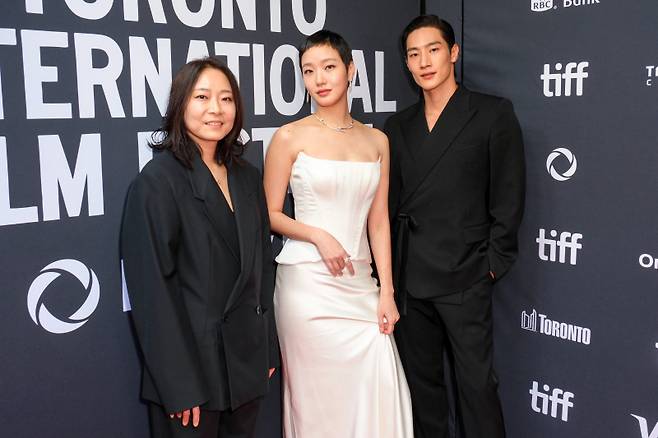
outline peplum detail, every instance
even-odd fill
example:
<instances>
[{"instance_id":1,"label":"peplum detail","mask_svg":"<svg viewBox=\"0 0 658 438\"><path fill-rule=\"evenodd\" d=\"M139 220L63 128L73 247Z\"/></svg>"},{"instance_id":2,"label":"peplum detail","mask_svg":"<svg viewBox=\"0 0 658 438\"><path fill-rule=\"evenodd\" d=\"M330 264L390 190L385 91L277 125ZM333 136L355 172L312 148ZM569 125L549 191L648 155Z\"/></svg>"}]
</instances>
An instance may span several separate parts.
<instances>
[{"instance_id":1,"label":"peplum detail","mask_svg":"<svg viewBox=\"0 0 658 438\"><path fill-rule=\"evenodd\" d=\"M380 178L380 161L374 162L344 161L323 159L310 156L300 151L291 169L290 183L295 205L295 219L305 224L323 229L336 238L353 260L371 262L371 257L367 234L367 218ZM316 247L312 243L288 239L276 259L276 263L288 265L321 261L322 259Z\"/></svg>"}]
</instances>

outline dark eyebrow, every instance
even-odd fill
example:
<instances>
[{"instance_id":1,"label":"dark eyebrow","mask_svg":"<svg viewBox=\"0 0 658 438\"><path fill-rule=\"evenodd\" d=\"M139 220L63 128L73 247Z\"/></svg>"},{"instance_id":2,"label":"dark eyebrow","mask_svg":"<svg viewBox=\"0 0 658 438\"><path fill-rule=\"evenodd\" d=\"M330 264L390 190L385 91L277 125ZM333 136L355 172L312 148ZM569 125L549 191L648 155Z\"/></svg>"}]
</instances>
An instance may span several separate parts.
<instances>
[{"instance_id":1,"label":"dark eyebrow","mask_svg":"<svg viewBox=\"0 0 658 438\"><path fill-rule=\"evenodd\" d=\"M441 44L441 41L433 41L421 47L428 47L434 45ZM419 47L409 47L411 48L407 48L406 52L408 53L410 51L419 49Z\"/></svg>"},{"instance_id":2,"label":"dark eyebrow","mask_svg":"<svg viewBox=\"0 0 658 438\"><path fill-rule=\"evenodd\" d=\"M202 87L198 87L200 88L196 88L192 91L204 91L208 92L211 91L210 89ZM228 89L224 89L219 91L221 92L219 93L232 93L232 90Z\"/></svg>"},{"instance_id":3,"label":"dark eyebrow","mask_svg":"<svg viewBox=\"0 0 658 438\"><path fill-rule=\"evenodd\" d=\"M335 62L337 62L337 59L335 58L326 58L319 62L322 64L330 61ZM309 62L302 64L302 68L310 65L312 63L307 63Z\"/></svg>"}]
</instances>

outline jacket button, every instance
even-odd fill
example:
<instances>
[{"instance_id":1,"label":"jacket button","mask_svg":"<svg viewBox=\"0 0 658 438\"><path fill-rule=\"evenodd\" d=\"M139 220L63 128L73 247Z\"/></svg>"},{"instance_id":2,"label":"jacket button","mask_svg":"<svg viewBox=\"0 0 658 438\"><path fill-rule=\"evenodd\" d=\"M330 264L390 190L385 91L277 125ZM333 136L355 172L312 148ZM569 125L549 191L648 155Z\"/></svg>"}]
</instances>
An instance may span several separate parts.
<instances>
[{"instance_id":1,"label":"jacket button","mask_svg":"<svg viewBox=\"0 0 658 438\"><path fill-rule=\"evenodd\" d=\"M262 313L262 309L260 305L257 305L255 309L256 313L259 315L263 314Z\"/></svg>"}]
</instances>

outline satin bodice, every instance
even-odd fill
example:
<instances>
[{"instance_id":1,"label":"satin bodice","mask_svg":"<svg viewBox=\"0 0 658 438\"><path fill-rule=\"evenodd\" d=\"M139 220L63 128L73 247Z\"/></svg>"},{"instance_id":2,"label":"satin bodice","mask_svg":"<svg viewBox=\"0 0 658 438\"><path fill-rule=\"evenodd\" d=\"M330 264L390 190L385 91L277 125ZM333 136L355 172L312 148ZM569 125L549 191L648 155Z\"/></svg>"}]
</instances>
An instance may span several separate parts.
<instances>
[{"instance_id":1,"label":"satin bodice","mask_svg":"<svg viewBox=\"0 0 658 438\"><path fill-rule=\"evenodd\" d=\"M324 229L336 238L353 260L372 261L367 236L367 218L380 178L380 162L346 161L332 160L316 158L306 154L302 151L298 155L291 169L290 183L295 205L295 219L305 224ZM318 261L322 259L316 247L311 243L288 238L276 260L280 264L293 264Z\"/></svg>"}]
</instances>

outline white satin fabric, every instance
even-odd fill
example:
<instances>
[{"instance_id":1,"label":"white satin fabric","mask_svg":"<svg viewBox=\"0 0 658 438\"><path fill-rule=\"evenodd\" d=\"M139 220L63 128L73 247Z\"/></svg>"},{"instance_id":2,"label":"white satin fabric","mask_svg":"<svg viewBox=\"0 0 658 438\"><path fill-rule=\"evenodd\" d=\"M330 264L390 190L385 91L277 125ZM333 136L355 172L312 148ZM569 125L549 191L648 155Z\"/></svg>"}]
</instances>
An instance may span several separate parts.
<instances>
[{"instance_id":1,"label":"white satin fabric","mask_svg":"<svg viewBox=\"0 0 658 438\"><path fill-rule=\"evenodd\" d=\"M324 229L336 238L353 260L371 260L366 231L367 216L377 188L380 176L380 162L360 162L319 159L308 155L301 151L291 169L290 186L293 194L295 206L295 219L306 224ZM304 262L314 262L322 260L317 248L311 243L289 239L275 261L280 264L294 264Z\"/></svg>"},{"instance_id":2,"label":"white satin fabric","mask_svg":"<svg viewBox=\"0 0 658 438\"><path fill-rule=\"evenodd\" d=\"M274 301L277 326L281 348L284 392L283 407L284 438L413 438L413 431L410 395L393 336L381 334L378 327L377 312L379 289L371 275L370 254L366 233L366 219L379 181L380 162L355 162L318 159L300 152L291 172L291 186L295 202L295 216L297 220L325 229L338 240L352 257L356 275L331 276L314 245L288 239L279 257Z\"/></svg>"}]
</instances>

